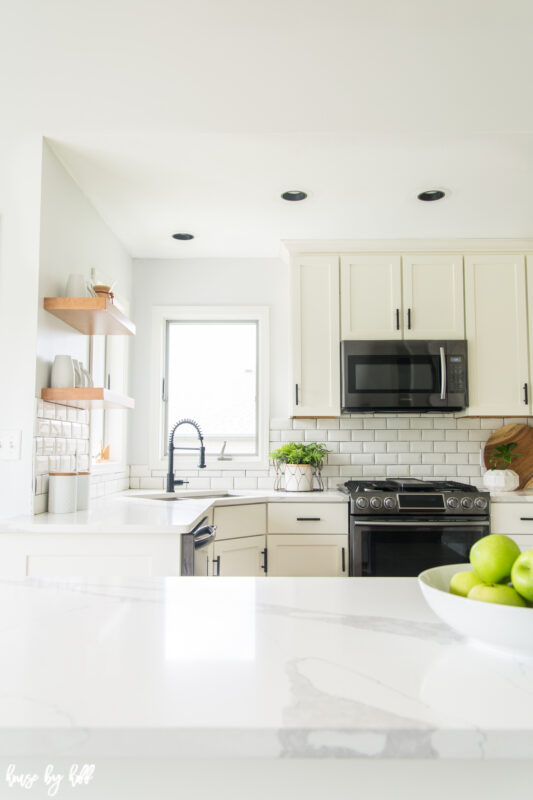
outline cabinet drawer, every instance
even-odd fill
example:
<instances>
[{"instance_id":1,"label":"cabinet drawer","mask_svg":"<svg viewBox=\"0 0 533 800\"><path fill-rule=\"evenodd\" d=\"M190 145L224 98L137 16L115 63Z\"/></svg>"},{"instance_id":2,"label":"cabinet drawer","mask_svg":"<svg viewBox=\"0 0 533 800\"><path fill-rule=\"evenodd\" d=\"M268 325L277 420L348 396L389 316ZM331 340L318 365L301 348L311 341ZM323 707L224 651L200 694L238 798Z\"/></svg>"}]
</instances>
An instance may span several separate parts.
<instances>
[{"instance_id":1,"label":"cabinet drawer","mask_svg":"<svg viewBox=\"0 0 533 800\"><path fill-rule=\"evenodd\" d=\"M494 503L491 507L491 533L506 534L512 536L515 534L533 535L533 503Z\"/></svg>"},{"instance_id":2,"label":"cabinet drawer","mask_svg":"<svg viewBox=\"0 0 533 800\"><path fill-rule=\"evenodd\" d=\"M234 539L246 536L266 535L266 504L262 503L260 504L253 504L215 507L214 512L214 523L217 527L216 536L216 540Z\"/></svg>"},{"instance_id":3,"label":"cabinet drawer","mask_svg":"<svg viewBox=\"0 0 533 800\"><path fill-rule=\"evenodd\" d=\"M315 534L348 534L348 503L320 503L316 502L306 503L285 503L268 503L268 533Z\"/></svg>"}]
</instances>

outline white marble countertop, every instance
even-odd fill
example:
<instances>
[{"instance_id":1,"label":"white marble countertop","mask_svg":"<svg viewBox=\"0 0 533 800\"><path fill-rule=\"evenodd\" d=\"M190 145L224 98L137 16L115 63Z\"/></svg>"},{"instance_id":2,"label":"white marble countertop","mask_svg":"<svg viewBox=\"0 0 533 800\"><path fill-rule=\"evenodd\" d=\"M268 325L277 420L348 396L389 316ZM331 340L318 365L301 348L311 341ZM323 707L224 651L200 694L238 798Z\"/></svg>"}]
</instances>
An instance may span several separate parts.
<instances>
[{"instance_id":1,"label":"white marble countertop","mask_svg":"<svg viewBox=\"0 0 533 800\"><path fill-rule=\"evenodd\" d=\"M214 506L272 502L333 502L348 503L348 495L338 491L308 492L260 491L230 491L227 497L206 497L206 491L175 491L178 500L166 501L151 499L158 495L165 496L165 491L131 490L91 501L90 510L69 514L53 514L25 515L0 522L0 533L25 532L66 533L184 533L190 531ZM197 497L184 497L193 494Z\"/></svg>"},{"instance_id":2,"label":"white marble countertop","mask_svg":"<svg viewBox=\"0 0 533 800\"><path fill-rule=\"evenodd\" d=\"M533 489L525 489L523 490L517 490L510 492L491 492L490 495L491 503L506 503L533 502Z\"/></svg>"},{"instance_id":3,"label":"white marble countertop","mask_svg":"<svg viewBox=\"0 0 533 800\"><path fill-rule=\"evenodd\" d=\"M133 580L0 580L0 629L3 637L0 664L0 755L82 758L89 751L92 757L215 757L452 759L533 759L533 661L487 653L465 642L434 616L424 601L415 579L373 578L333 579L169 579Z\"/></svg>"}]
</instances>

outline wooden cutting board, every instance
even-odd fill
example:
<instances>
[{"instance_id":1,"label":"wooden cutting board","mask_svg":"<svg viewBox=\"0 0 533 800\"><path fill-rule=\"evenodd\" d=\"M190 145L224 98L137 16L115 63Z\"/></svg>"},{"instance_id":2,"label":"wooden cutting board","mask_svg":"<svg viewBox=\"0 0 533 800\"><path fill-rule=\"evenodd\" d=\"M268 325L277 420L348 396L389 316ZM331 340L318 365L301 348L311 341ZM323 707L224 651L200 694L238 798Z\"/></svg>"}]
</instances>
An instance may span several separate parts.
<instances>
[{"instance_id":1,"label":"wooden cutting board","mask_svg":"<svg viewBox=\"0 0 533 800\"><path fill-rule=\"evenodd\" d=\"M517 443L516 452L523 454L512 462L511 467L519 476L520 480L519 489L533 488L533 427L522 424L511 424L500 427L487 440L484 450L484 463L487 470L491 465L489 460L496 447L502 444Z\"/></svg>"}]
</instances>

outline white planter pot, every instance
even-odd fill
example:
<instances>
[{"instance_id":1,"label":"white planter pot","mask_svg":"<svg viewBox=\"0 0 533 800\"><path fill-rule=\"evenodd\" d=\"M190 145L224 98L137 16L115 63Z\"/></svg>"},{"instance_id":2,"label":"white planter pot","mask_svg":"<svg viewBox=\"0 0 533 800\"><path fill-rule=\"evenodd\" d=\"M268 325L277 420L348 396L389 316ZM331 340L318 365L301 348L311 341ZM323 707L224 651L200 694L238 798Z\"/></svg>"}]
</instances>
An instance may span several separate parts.
<instances>
[{"instance_id":1,"label":"white planter pot","mask_svg":"<svg viewBox=\"0 0 533 800\"><path fill-rule=\"evenodd\" d=\"M285 464L284 470L285 484L286 491L313 491L313 486L314 468L310 465L299 465Z\"/></svg>"},{"instance_id":2,"label":"white planter pot","mask_svg":"<svg viewBox=\"0 0 533 800\"><path fill-rule=\"evenodd\" d=\"M489 470L484 474L483 479L484 486L489 490L493 492L504 492L513 491L518 488L520 479L517 473L511 469L506 469L504 470Z\"/></svg>"}]
</instances>

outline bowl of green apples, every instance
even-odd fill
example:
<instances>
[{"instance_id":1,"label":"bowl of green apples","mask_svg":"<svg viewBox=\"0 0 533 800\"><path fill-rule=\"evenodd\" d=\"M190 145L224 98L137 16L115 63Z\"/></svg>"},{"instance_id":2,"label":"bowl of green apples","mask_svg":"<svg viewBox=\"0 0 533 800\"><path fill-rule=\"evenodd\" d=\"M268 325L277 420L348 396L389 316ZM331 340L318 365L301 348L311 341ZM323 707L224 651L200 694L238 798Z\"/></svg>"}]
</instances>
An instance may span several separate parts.
<instances>
[{"instance_id":1,"label":"bowl of green apples","mask_svg":"<svg viewBox=\"0 0 533 800\"><path fill-rule=\"evenodd\" d=\"M500 534L491 534L477 541L470 550L470 564L459 564L442 566L426 570L418 576L419 585L426 601L437 616L465 637L489 648L533 658L533 549L523 552L511 537Z\"/></svg>"}]
</instances>

